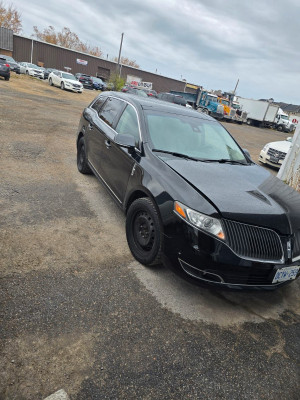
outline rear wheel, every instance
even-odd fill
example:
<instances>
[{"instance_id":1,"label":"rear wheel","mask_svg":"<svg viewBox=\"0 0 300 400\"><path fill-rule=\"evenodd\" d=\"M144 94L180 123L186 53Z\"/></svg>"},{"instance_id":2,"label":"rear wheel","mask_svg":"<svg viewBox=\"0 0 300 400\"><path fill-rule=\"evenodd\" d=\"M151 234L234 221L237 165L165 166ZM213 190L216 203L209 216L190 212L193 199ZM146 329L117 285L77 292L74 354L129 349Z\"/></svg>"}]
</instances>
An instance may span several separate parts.
<instances>
[{"instance_id":1,"label":"rear wheel","mask_svg":"<svg viewBox=\"0 0 300 400\"><path fill-rule=\"evenodd\" d=\"M141 198L134 201L130 206L127 213L126 222L126 234L129 247L136 260L145 265L149 266L157 264L161 262L161 253L163 238L162 231L162 227L158 213L151 199L147 198Z\"/></svg>"},{"instance_id":2,"label":"rear wheel","mask_svg":"<svg viewBox=\"0 0 300 400\"><path fill-rule=\"evenodd\" d=\"M77 150L77 166L80 173L85 174L91 174L92 172L88 164L85 147L85 142L83 137L82 136L78 143Z\"/></svg>"}]
</instances>

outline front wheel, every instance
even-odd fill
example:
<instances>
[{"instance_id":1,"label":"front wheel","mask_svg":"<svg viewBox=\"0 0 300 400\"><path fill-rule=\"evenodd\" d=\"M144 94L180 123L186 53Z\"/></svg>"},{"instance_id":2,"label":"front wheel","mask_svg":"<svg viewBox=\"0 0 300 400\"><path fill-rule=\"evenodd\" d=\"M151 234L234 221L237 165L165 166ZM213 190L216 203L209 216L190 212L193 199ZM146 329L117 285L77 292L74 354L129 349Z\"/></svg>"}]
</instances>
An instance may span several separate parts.
<instances>
[{"instance_id":1,"label":"front wheel","mask_svg":"<svg viewBox=\"0 0 300 400\"><path fill-rule=\"evenodd\" d=\"M51 77L49 80L50 87L51 86L53 86L53 82Z\"/></svg>"},{"instance_id":2,"label":"front wheel","mask_svg":"<svg viewBox=\"0 0 300 400\"><path fill-rule=\"evenodd\" d=\"M283 129L282 125L279 125L277 128L278 131L281 132L283 131Z\"/></svg>"},{"instance_id":3,"label":"front wheel","mask_svg":"<svg viewBox=\"0 0 300 400\"><path fill-rule=\"evenodd\" d=\"M145 265L149 266L157 264L161 262L161 252L163 239L162 228L159 215L151 199L147 198L141 198L134 201L129 207L126 218L126 231L127 241L132 254L136 260Z\"/></svg>"},{"instance_id":4,"label":"front wheel","mask_svg":"<svg viewBox=\"0 0 300 400\"><path fill-rule=\"evenodd\" d=\"M8 77L5 77L5 81L9 81L10 77L6 76Z\"/></svg>"},{"instance_id":5,"label":"front wheel","mask_svg":"<svg viewBox=\"0 0 300 400\"><path fill-rule=\"evenodd\" d=\"M63 83L62 81L60 86L63 91L65 88L64 81Z\"/></svg>"}]
</instances>

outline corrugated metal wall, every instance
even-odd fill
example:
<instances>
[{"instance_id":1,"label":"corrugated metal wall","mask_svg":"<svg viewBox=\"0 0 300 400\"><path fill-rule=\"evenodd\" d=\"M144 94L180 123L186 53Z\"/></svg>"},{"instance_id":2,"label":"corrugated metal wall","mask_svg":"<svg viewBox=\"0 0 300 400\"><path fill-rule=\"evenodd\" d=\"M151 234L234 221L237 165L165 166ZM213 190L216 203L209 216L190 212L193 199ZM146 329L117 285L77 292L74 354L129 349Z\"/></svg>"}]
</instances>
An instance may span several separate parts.
<instances>
[{"instance_id":1,"label":"corrugated metal wall","mask_svg":"<svg viewBox=\"0 0 300 400\"><path fill-rule=\"evenodd\" d=\"M3 50L12 51L13 49L13 31L10 29L2 27L0 27L0 49Z\"/></svg>"},{"instance_id":2,"label":"corrugated metal wall","mask_svg":"<svg viewBox=\"0 0 300 400\"><path fill-rule=\"evenodd\" d=\"M34 40L17 35L13 36L13 56L16 61L31 62L31 50L33 47L32 58L32 62L50 68L56 68L62 70L66 67L70 67L73 74L78 72L85 73L89 75L96 76L98 72L108 70L111 74L116 72L116 63L70 50L46 43ZM153 89L160 91L167 91L172 90L183 91L185 86L185 82L166 77L138 69L126 66L122 66L121 75L126 80L127 75L131 75L142 78L142 81L153 83ZM77 58L88 61L88 65L81 65L76 63Z\"/></svg>"}]
</instances>

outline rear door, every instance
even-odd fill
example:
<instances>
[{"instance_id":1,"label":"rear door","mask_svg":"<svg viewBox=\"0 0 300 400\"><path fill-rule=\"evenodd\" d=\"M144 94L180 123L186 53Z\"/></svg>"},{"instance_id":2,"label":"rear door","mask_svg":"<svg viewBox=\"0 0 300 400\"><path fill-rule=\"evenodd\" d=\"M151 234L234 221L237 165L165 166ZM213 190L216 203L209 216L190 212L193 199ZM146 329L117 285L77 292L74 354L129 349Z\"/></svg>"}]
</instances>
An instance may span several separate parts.
<instances>
[{"instance_id":1,"label":"rear door","mask_svg":"<svg viewBox=\"0 0 300 400\"><path fill-rule=\"evenodd\" d=\"M105 97L99 99L99 104L97 101L93 104L94 112L90 119L87 129L87 140L88 146L87 148L89 161L97 174L111 190L111 183L112 175L110 172L110 167L112 164L111 158L112 154L111 150L113 141L116 133L113 128L115 123L126 106L126 103L118 99L108 97L104 103Z\"/></svg>"}]
</instances>

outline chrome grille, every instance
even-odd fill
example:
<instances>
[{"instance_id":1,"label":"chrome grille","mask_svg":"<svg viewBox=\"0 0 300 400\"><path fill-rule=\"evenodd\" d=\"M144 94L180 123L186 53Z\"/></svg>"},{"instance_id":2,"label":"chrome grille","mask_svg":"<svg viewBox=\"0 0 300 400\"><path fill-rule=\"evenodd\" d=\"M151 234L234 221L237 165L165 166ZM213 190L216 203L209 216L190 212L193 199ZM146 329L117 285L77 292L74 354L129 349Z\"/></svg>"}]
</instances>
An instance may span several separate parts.
<instances>
[{"instance_id":1,"label":"chrome grille","mask_svg":"<svg viewBox=\"0 0 300 400\"><path fill-rule=\"evenodd\" d=\"M236 113L235 109L232 108L230 111L230 116L233 117L234 117Z\"/></svg>"},{"instance_id":2,"label":"chrome grille","mask_svg":"<svg viewBox=\"0 0 300 400\"><path fill-rule=\"evenodd\" d=\"M270 147L267 153L267 154L276 158L280 160L283 160L285 158L286 154L285 152L278 151L272 148L271 149Z\"/></svg>"},{"instance_id":3,"label":"chrome grille","mask_svg":"<svg viewBox=\"0 0 300 400\"><path fill-rule=\"evenodd\" d=\"M226 241L230 248L239 256L251 259L278 262L283 258L283 250L280 238L275 232L269 229L254 226L227 220L223 220L226 236Z\"/></svg>"}]
</instances>

